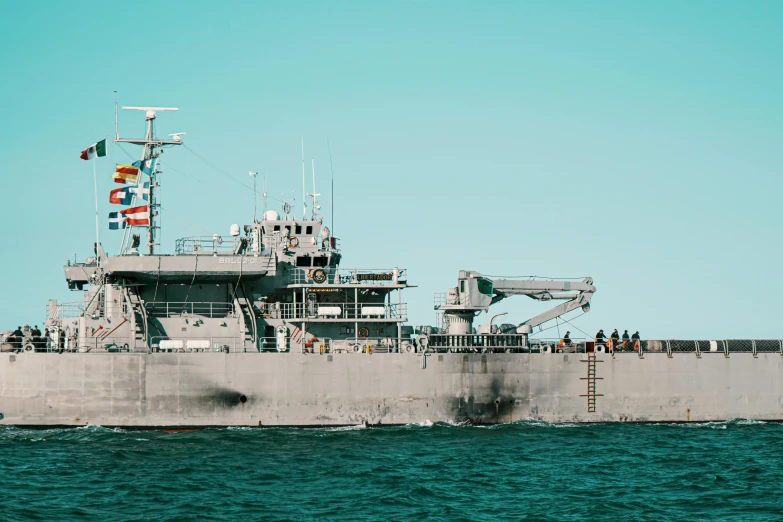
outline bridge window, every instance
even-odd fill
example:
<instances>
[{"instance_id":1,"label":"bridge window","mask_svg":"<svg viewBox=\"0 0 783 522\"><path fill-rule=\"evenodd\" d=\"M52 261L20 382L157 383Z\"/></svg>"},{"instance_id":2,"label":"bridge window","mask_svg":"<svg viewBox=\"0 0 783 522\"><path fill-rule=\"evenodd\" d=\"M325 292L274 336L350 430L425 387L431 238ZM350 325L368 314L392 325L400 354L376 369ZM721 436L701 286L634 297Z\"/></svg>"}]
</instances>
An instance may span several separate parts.
<instances>
[{"instance_id":1,"label":"bridge window","mask_svg":"<svg viewBox=\"0 0 783 522\"><path fill-rule=\"evenodd\" d=\"M460 282L460 293L465 293L465 281L463 280L461 281Z\"/></svg>"},{"instance_id":2,"label":"bridge window","mask_svg":"<svg viewBox=\"0 0 783 522\"><path fill-rule=\"evenodd\" d=\"M311 258L306 256L298 256L296 259L296 266L299 267L310 267L311 265Z\"/></svg>"},{"instance_id":3,"label":"bridge window","mask_svg":"<svg viewBox=\"0 0 783 522\"><path fill-rule=\"evenodd\" d=\"M316 267L324 267L328 266L328 257L324 256L320 256L322 257L314 257L313 260L313 266Z\"/></svg>"},{"instance_id":4,"label":"bridge window","mask_svg":"<svg viewBox=\"0 0 783 522\"><path fill-rule=\"evenodd\" d=\"M311 226L307 226L306 228L306 232L304 232L308 235L312 235L313 231L313 227Z\"/></svg>"},{"instance_id":5,"label":"bridge window","mask_svg":"<svg viewBox=\"0 0 783 522\"><path fill-rule=\"evenodd\" d=\"M275 225L273 231L275 232L279 232L280 230L280 225Z\"/></svg>"},{"instance_id":6,"label":"bridge window","mask_svg":"<svg viewBox=\"0 0 783 522\"><path fill-rule=\"evenodd\" d=\"M492 295L493 287L492 281L484 278L478 278L477 285L479 292L485 295L490 296Z\"/></svg>"},{"instance_id":7,"label":"bridge window","mask_svg":"<svg viewBox=\"0 0 783 522\"><path fill-rule=\"evenodd\" d=\"M301 225L296 225L295 228L295 234L297 235L301 235L302 231L302 229Z\"/></svg>"}]
</instances>

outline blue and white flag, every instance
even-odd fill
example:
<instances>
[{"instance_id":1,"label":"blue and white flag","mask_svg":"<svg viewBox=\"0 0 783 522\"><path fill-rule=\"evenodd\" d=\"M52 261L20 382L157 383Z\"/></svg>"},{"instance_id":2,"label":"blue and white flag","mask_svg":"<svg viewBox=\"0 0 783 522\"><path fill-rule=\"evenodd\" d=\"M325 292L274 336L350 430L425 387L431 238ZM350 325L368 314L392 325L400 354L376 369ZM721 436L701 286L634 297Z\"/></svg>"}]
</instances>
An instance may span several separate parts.
<instances>
[{"instance_id":1,"label":"blue and white flag","mask_svg":"<svg viewBox=\"0 0 783 522\"><path fill-rule=\"evenodd\" d=\"M150 159L135 161L137 162L132 163L133 166L138 168L144 173L150 176L156 167L157 158L150 158Z\"/></svg>"},{"instance_id":2,"label":"blue and white flag","mask_svg":"<svg viewBox=\"0 0 783 522\"><path fill-rule=\"evenodd\" d=\"M110 212L109 215L109 230L115 230L122 229L126 228L125 216L120 216L118 212Z\"/></svg>"},{"instance_id":3,"label":"blue and white flag","mask_svg":"<svg viewBox=\"0 0 783 522\"><path fill-rule=\"evenodd\" d=\"M144 201L148 201L150 192L150 182L145 182L141 185L133 187L128 187L131 194L140 199L143 198Z\"/></svg>"}]
</instances>

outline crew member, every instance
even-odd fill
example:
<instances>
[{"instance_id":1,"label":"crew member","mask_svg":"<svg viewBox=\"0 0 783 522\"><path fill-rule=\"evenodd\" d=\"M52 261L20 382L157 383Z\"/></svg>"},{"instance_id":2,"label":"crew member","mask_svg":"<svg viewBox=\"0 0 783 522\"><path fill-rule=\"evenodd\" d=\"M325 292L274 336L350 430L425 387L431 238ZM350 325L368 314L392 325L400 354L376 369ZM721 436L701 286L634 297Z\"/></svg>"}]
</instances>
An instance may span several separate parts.
<instances>
[{"instance_id":1,"label":"crew member","mask_svg":"<svg viewBox=\"0 0 783 522\"><path fill-rule=\"evenodd\" d=\"M622 345L623 349L627 349L627 347L629 343L630 337L628 333L627 328L624 332L622 336Z\"/></svg>"},{"instance_id":2,"label":"crew member","mask_svg":"<svg viewBox=\"0 0 783 522\"><path fill-rule=\"evenodd\" d=\"M599 330L595 337L595 343L600 344L604 344L606 340L606 337L602 329L600 330Z\"/></svg>"},{"instance_id":3,"label":"crew member","mask_svg":"<svg viewBox=\"0 0 783 522\"><path fill-rule=\"evenodd\" d=\"M23 333L20 326L17 326L17 329L13 332L9 338L9 340L13 347L17 349L21 349L23 341Z\"/></svg>"},{"instance_id":4,"label":"crew member","mask_svg":"<svg viewBox=\"0 0 783 522\"><path fill-rule=\"evenodd\" d=\"M563 338L563 341L564 345L569 346L573 345L572 344L572 342L570 338L570 331L567 331Z\"/></svg>"},{"instance_id":5,"label":"crew member","mask_svg":"<svg viewBox=\"0 0 783 522\"><path fill-rule=\"evenodd\" d=\"M41 337L41 332L38 327L39 326L35 325L31 332L32 336L35 337Z\"/></svg>"},{"instance_id":6,"label":"crew member","mask_svg":"<svg viewBox=\"0 0 783 522\"><path fill-rule=\"evenodd\" d=\"M617 329L614 329L610 337L612 344L613 348L618 348L620 336Z\"/></svg>"},{"instance_id":7,"label":"crew member","mask_svg":"<svg viewBox=\"0 0 783 522\"><path fill-rule=\"evenodd\" d=\"M640 336L638 331L637 331L631 336L631 340L636 341L640 340Z\"/></svg>"}]
</instances>

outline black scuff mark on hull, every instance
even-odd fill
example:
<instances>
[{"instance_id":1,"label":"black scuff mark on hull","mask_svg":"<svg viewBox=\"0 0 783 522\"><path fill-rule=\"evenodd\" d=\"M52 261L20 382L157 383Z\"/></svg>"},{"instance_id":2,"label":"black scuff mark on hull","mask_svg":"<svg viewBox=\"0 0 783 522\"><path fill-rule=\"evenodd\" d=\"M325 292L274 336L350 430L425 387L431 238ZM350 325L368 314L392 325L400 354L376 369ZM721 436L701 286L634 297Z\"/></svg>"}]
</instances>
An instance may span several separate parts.
<instances>
[{"instance_id":1,"label":"black scuff mark on hull","mask_svg":"<svg viewBox=\"0 0 783 522\"><path fill-rule=\"evenodd\" d=\"M219 408L231 408L243 406L250 402L251 398L241 392L226 388L215 388L210 394L203 396L202 401Z\"/></svg>"}]
</instances>

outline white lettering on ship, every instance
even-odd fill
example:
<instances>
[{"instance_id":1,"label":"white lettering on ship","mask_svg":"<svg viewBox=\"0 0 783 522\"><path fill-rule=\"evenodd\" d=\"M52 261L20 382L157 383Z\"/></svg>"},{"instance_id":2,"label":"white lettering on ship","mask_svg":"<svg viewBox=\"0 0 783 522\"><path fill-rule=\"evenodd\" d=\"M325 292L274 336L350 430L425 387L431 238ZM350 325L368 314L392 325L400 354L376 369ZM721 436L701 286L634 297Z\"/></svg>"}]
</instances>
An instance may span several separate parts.
<instances>
[{"instance_id":1,"label":"white lettering on ship","mask_svg":"<svg viewBox=\"0 0 783 522\"><path fill-rule=\"evenodd\" d=\"M219 257L219 264L257 264L257 258L237 258Z\"/></svg>"}]
</instances>

